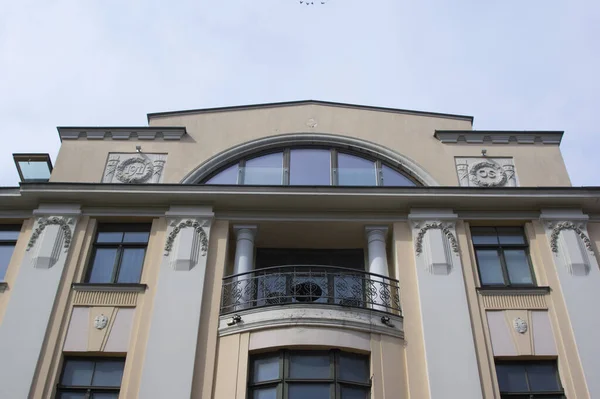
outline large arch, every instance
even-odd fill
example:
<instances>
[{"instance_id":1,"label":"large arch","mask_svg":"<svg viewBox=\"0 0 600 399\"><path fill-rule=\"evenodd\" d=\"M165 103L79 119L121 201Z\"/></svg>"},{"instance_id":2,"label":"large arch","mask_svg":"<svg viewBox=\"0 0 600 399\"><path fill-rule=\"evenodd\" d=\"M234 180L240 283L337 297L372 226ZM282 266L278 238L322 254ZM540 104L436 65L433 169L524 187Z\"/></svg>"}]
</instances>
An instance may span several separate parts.
<instances>
[{"instance_id":1,"label":"large arch","mask_svg":"<svg viewBox=\"0 0 600 399\"><path fill-rule=\"evenodd\" d=\"M186 175L182 180L181 184L195 184L202 181L215 171L222 168L239 159L258 152L293 145L320 145L333 146L367 154L383 161L401 170L412 177L424 186L440 186L437 181L419 165L415 161L388 148L369 141L346 136L322 133L293 133L266 137L246 142L226 150L213 156Z\"/></svg>"}]
</instances>

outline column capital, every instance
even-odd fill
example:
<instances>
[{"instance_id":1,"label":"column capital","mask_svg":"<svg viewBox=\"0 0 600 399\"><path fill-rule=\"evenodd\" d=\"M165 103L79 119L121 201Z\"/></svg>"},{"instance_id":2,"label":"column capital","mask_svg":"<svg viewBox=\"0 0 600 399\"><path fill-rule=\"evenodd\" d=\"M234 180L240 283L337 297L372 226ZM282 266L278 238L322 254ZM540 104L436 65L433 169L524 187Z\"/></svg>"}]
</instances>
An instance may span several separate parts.
<instances>
[{"instance_id":1,"label":"column capital","mask_svg":"<svg viewBox=\"0 0 600 399\"><path fill-rule=\"evenodd\" d=\"M257 233L258 227L257 225L233 225L233 230L236 236L237 240L241 240L245 239L249 240L253 242L255 237Z\"/></svg>"},{"instance_id":2,"label":"column capital","mask_svg":"<svg viewBox=\"0 0 600 399\"><path fill-rule=\"evenodd\" d=\"M368 241L370 242L376 240L385 241L386 236L389 229L388 226L384 225L379 225L381 226L365 226L365 233Z\"/></svg>"}]
</instances>

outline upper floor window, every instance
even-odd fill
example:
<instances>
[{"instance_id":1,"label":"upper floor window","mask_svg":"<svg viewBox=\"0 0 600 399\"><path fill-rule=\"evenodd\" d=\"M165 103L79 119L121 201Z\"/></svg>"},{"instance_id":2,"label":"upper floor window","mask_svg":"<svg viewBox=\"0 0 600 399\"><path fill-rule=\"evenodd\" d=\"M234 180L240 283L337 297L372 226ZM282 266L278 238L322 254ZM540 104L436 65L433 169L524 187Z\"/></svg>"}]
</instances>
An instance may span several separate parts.
<instances>
[{"instance_id":1,"label":"upper floor window","mask_svg":"<svg viewBox=\"0 0 600 399\"><path fill-rule=\"evenodd\" d=\"M292 185L325 186L333 185L340 186L415 186L416 182L399 171L377 159L361 155L344 152L335 149L319 147L304 147L302 148L288 148L245 158L223 169L205 181L204 184L227 185Z\"/></svg>"},{"instance_id":2,"label":"upper floor window","mask_svg":"<svg viewBox=\"0 0 600 399\"><path fill-rule=\"evenodd\" d=\"M0 225L0 281L4 280L6 272L13 254L14 250L20 231L21 225Z\"/></svg>"},{"instance_id":3,"label":"upper floor window","mask_svg":"<svg viewBox=\"0 0 600 399\"><path fill-rule=\"evenodd\" d=\"M522 361L520 362L496 362L496 370L501 396L502 399L516 398L537 399L565 399L564 393L560 381L556 361Z\"/></svg>"},{"instance_id":4,"label":"upper floor window","mask_svg":"<svg viewBox=\"0 0 600 399\"><path fill-rule=\"evenodd\" d=\"M535 286L535 281L529 256L528 245L522 227L472 227L471 232L482 286Z\"/></svg>"},{"instance_id":5,"label":"upper floor window","mask_svg":"<svg viewBox=\"0 0 600 399\"><path fill-rule=\"evenodd\" d=\"M371 386L369 356L342 352L337 350L325 351L284 351L251 357L249 380L249 398L256 399L347 399L366 399L370 397Z\"/></svg>"},{"instance_id":6,"label":"upper floor window","mask_svg":"<svg viewBox=\"0 0 600 399\"><path fill-rule=\"evenodd\" d=\"M57 399L118 399L124 367L125 359L119 358L95 358L73 357L65 359L61 377L57 389Z\"/></svg>"},{"instance_id":7,"label":"upper floor window","mask_svg":"<svg viewBox=\"0 0 600 399\"><path fill-rule=\"evenodd\" d=\"M92 256L85 282L90 283L139 283L150 233L150 224L101 224L98 228Z\"/></svg>"}]
</instances>

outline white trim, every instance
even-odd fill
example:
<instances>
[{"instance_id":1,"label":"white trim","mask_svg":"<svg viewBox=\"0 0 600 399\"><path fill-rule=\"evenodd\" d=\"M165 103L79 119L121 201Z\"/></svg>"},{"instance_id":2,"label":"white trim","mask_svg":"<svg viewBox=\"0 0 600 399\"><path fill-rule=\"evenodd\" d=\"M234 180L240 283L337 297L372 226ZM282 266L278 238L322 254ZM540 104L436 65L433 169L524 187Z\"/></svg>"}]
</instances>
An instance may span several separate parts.
<instances>
[{"instance_id":1,"label":"white trim","mask_svg":"<svg viewBox=\"0 0 600 399\"><path fill-rule=\"evenodd\" d=\"M180 183L187 184L193 184L202 180L218 169L236 160L260 151L281 147L310 144L315 145L324 145L352 149L356 151L361 151L403 170L426 186L439 186L438 182L418 164L413 160L407 157L378 144L364 140L345 136L321 133L292 133L266 137L244 143L226 150L214 156L186 175Z\"/></svg>"}]
</instances>

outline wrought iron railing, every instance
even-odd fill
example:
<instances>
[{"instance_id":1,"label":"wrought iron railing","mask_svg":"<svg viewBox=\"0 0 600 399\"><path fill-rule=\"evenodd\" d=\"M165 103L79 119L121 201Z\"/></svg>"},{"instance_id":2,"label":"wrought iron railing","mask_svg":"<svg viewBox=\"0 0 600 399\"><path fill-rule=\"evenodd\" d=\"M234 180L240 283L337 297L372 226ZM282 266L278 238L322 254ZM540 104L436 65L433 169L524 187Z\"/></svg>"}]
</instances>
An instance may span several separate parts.
<instances>
[{"instance_id":1,"label":"wrought iron railing","mask_svg":"<svg viewBox=\"0 0 600 399\"><path fill-rule=\"evenodd\" d=\"M339 267L312 265L310 266L289 265L258 269L245 273L224 277L221 301L221 315L247 309L288 304L325 304L357 308L369 309L401 315L398 280L383 276L358 270Z\"/></svg>"}]
</instances>

